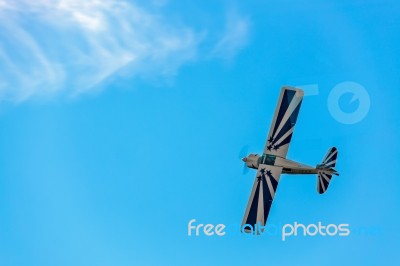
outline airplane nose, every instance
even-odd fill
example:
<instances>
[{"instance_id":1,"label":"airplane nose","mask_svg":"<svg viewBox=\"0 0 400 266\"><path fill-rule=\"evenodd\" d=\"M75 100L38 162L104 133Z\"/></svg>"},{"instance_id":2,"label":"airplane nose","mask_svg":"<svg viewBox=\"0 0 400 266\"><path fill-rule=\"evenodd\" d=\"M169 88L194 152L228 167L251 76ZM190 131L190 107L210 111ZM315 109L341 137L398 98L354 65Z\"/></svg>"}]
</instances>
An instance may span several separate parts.
<instances>
[{"instance_id":1,"label":"airplane nose","mask_svg":"<svg viewBox=\"0 0 400 266\"><path fill-rule=\"evenodd\" d=\"M242 160L243 162L247 162L247 157L243 157Z\"/></svg>"}]
</instances>

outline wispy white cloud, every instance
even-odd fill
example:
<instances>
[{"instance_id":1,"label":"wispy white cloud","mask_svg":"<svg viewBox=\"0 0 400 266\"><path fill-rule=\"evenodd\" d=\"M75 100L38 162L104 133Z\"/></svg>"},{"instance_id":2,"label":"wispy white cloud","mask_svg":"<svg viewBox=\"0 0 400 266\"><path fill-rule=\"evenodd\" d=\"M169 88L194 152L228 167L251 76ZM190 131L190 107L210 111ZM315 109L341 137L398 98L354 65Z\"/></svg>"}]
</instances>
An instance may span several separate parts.
<instances>
[{"instance_id":1,"label":"wispy white cloud","mask_svg":"<svg viewBox=\"0 0 400 266\"><path fill-rule=\"evenodd\" d=\"M212 56L222 57L222 58L230 60L244 47L246 46L249 40L249 36L250 20L246 17L241 16L236 12L232 11L227 14L225 26L225 30L220 39L215 46L211 53Z\"/></svg>"},{"instance_id":2,"label":"wispy white cloud","mask_svg":"<svg viewBox=\"0 0 400 266\"><path fill-rule=\"evenodd\" d=\"M114 75L148 75L167 76L174 75L181 65L197 58L202 35L188 26L172 22L160 13L155 13L124 0L117 1L109 0L38 0L34 1L26 0L0 0L0 99L8 99L14 101L22 101L31 97L64 94L70 96L93 90ZM245 45L249 23L236 15L228 18L225 31L212 53L218 56L231 57Z\"/></svg>"}]
</instances>

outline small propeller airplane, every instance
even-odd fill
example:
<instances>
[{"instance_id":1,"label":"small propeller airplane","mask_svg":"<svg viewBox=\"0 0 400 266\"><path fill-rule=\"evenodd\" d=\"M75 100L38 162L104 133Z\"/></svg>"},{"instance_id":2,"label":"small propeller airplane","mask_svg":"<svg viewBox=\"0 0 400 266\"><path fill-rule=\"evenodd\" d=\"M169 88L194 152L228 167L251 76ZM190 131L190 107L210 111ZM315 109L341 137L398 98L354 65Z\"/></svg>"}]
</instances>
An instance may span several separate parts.
<instances>
[{"instance_id":1,"label":"small propeller airplane","mask_svg":"<svg viewBox=\"0 0 400 266\"><path fill-rule=\"evenodd\" d=\"M329 149L321 164L319 164L314 167L286 159L287 153L302 101L304 93L301 89L290 87L283 87L281 91L270 129L267 141L262 155L254 154L250 154L242 159L245 163L245 167L257 169L257 172L248 203L242 223L242 227L246 232L250 232L258 225L265 226L272 203L274 198L281 174L318 174L317 187L318 193L322 194L326 192L331 181L332 175L339 175L339 173L334 169L338 152L335 146Z\"/></svg>"}]
</instances>

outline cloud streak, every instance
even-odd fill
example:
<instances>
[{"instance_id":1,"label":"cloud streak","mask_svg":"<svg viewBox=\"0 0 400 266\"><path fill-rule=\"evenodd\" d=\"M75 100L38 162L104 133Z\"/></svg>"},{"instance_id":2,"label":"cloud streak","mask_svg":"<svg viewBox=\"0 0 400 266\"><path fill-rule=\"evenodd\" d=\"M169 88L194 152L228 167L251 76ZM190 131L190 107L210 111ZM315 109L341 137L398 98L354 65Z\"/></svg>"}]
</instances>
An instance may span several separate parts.
<instances>
[{"instance_id":1,"label":"cloud streak","mask_svg":"<svg viewBox=\"0 0 400 266\"><path fill-rule=\"evenodd\" d=\"M197 59L202 36L187 25L172 22L160 13L152 12L127 1L97 0L78 1L74 0L44 0L32 1L24 0L16 1L0 0L0 99L20 102L30 98L63 94L70 96L88 92L100 87L106 81L115 75L148 76L167 76L174 75L182 64ZM239 28L239 36L225 33L217 45L215 54L224 47L228 47L231 55L237 51L238 41L246 30L240 25L232 25Z\"/></svg>"},{"instance_id":2,"label":"cloud streak","mask_svg":"<svg viewBox=\"0 0 400 266\"><path fill-rule=\"evenodd\" d=\"M222 36L210 54L215 57L220 57L229 60L231 60L240 50L246 46L249 40L249 34L250 22L248 18L240 16L237 12L231 12L227 14L225 29Z\"/></svg>"}]
</instances>

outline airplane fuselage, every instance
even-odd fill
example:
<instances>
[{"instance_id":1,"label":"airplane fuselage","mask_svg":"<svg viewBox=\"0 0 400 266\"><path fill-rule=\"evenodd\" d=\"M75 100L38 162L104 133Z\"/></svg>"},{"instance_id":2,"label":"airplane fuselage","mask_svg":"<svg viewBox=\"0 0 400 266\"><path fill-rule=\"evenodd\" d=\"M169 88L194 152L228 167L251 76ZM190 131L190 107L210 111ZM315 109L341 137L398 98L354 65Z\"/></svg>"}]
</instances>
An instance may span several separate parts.
<instances>
[{"instance_id":1,"label":"airplane fuselage","mask_svg":"<svg viewBox=\"0 0 400 266\"><path fill-rule=\"evenodd\" d=\"M241 159L246 163L247 167L254 169L258 169L259 164L265 164L280 167L282 167L282 173L287 174L318 174L321 169L318 165L314 167L297 162L288 159L273 155L269 154L264 154L261 156L257 154L251 154ZM337 172L332 169L326 169L324 170L332 173L333 175Z\"/></svg>"}]
</instances>

